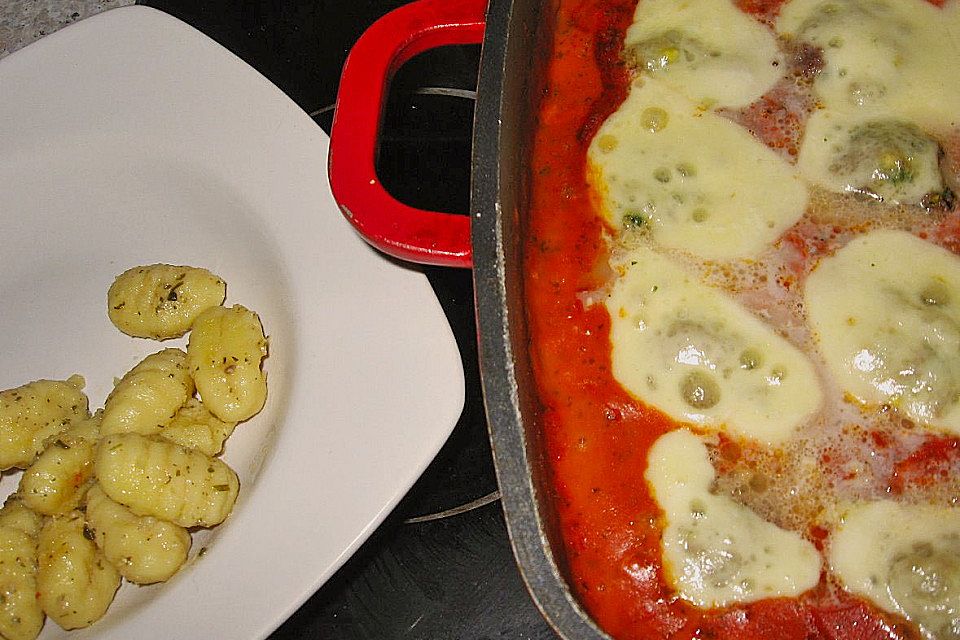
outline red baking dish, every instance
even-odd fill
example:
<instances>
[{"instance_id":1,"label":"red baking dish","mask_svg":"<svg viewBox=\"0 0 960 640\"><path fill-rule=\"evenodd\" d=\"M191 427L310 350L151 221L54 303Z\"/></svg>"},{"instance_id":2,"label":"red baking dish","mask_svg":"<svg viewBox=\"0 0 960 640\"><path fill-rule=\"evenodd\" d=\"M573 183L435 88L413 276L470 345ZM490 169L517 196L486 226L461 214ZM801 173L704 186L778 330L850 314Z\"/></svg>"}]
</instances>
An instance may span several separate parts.
<instances>
[{"instance_id":1,"label":"red baking dish","mask_svg":"<svg viewBox=\"0 0 960 640\"><path fill-rule=\"evenodd\" d=\"M480 364L490 435L509 533L521 573L545 617L564 638L606 637L591 616L616 638L908 639L957 637L960 624L957 566L960 397L956 393L956 336L960 322L960 231L956 195L960 178L959 85L929 70L956 66L960 0L693 0L495 0L419 1L391 13L360 39L345 68L330 152L331 185L345 215L374 246L400 259L474 269ZM470 218L419 210L392 201L375 176L376 139L386 86L398 65L426 47L483 41L475 120Z\"/></svg>"}]
</instances>

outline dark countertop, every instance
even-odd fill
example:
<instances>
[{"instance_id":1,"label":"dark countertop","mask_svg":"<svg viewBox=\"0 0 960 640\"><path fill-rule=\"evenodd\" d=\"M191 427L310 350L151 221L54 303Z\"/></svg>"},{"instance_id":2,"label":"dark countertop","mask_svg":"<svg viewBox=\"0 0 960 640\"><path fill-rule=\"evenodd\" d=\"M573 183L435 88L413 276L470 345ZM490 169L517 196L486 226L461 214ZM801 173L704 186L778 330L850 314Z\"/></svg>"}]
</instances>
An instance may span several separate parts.
<instances>
[{"instance_id":1,"label":"dark countertop","mask_svg":"<svg viewBox=\"0 0 960 640\"><path fill-rule=\"evenodd\" d=\"M542 639L555 638L530 600L513 560L499 503L495 498L496 485L483 410L477 362L471 273L463 270L424 268L452 324L464 361L467 394L464 412L449 441L418 483L351 560L270 637L280 640L303 638ZM285 1L275 0L145 0L147 4L174 15L214 38L273 81L329 132L341 67L353 42L377 18L405 2L394 0ZM458 213L468 212L472 101L464 95L474 88L480 47L448 47L419 56L403 67L392 83L379 164L382 182L400 199L412 205ZM407 519L453 509L477 500L481 505L466 512L420 523L405 523ZM428 89L436 87L459 89L444 96Z\"/></svg>"}]
</instances>

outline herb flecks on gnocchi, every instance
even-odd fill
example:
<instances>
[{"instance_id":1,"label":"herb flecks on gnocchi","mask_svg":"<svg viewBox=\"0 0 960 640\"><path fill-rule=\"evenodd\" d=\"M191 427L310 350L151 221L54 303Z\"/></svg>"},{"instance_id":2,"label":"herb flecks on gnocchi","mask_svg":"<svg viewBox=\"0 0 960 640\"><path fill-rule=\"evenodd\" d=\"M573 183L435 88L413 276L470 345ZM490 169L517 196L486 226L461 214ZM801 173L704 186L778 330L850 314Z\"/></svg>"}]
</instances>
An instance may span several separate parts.
<instances>
[{"instance_id":1,"label":"herb flecks on gnocchi","mask_svg":"<svg viewBox=\"0 0 960 640\"><path fill-rule=\"evenodd\" d=\"M261 362L267 355L268 347L258 315L239 304L230 308L216 307L208 310L198 317L191 332L187 352L188 362L200 396L208 409L221 420L238 422L248 419L260 411L265 402L267 389L266 377L261 368Z\"/></svg>"},{"instance_id":2,"label":"herb flecks on gnocchi","mask_svg":"<svg viewBox=\"0 0 960 640\"><path fill-rule=\"evenodd\" d=\"M73 427L56 437L21 477L18 491L24 505L39 514L54 515L66 513L78 507L92 481L94 456L99 433L99 414Z\"/></svg>"},{"instance_id":3,"label":"herb flecks on gnocchi","mask_svg":"<svg viewBox=\"0 0 960 640\"><path fill-rule=\"evenodd\" d=\"M23 504L21 497L15 493L9 496L0 510L0 526L13 528L21 531L34 538L38 535L43 522L42 516L38 514Z\"/></svg>"},{"instance_id":4,"label":"herb flecks on gnocchi","mask_svg":"<svg viewBox=\"0 0 960 640\"><path fill-rule=\"evenodd\" d=\"M185 527L211 527L223 521L231 511L239 491L239 481L237 475L226 463L196 450L188 449L173 443L134 434L119 434L104 437L100 443L95 465L96 475L103 491L112 499L126 506L137 515L157 517Z\"/></svg>"},{"instance_id":5,"label":"herb flecks on gnocchi","mask_svg":"<svg viewBox=\"0 0 960 640\"><path fill-rule=\"evenodd\" d=\"M159 435L167 440L188 448L195 449L211 456L216 456L222 451L224 443L234 430L236 423L222 421L211 413L198 398L191 398L178 411L170 425L161 430Z\"/></svg>"},{"instance_id":6,"label":"herb flecks on gnocchi","mask_svg":"<svg viewBox=\"0 0 960 640\"><path fill-rule=\"evenodd\" d=\"M108 314L110 319L119 330L131 336L161 340L183 336L190 329L194 321L204 310L221 304L225 300L226 284L222 279L204 269L185 266L156 264L131 268L118 276L108 291Z\"/></svg>"},{"instance_id":7,"label":"herb flecks on gnocchi","mask_svg":"<svg viewBox=\"0 0 960 640\"><path fill-rule=\"evenodd\" d=\"M19 528L2 523L0 527L0 606L0 637L9 640L31 640L39 634L44 622L44 614L36 597L37 585L37 543L36 538Z\"/></svg>"},{"instance_id":8,"label":"herb flecks on gnocchi","mask_svg":"<svg viewBox=\"0 0 960 640\"><path fill-rule=\"evenodd\" d=\"M137 516L126 507L110 499L99 486L94 486L88 493L86 499L86 519L88 530L92 532L96 543L103 551L106 557L126 580L138 584L149 584L168 580L186 561L191 544L190 534L184 527L150 516Z\"/></svg>"},{"instance_id":9,"label":"herb flecks on gnocchi","mask_svg":"<svg viewBox=\"0 0 960 640\"><path fill-rule=\"evenodd\" d=\"M88 400L82 391L86 381L80 376L72 376L66 381L40 380L0 392L0 469L21 468L27 467L43 449L46 440L68 428L71 424L89 417Z\"/></svg>"},{"instance_id":10,"label":"herb flecks on gnocchi","mask_svg":"<svg viewBox=\"0 0 960 640\"><path fill-rule=\"evenodd\" d=\"M192 395L195 388L187 364L187 356L182 350L170 348L150 355L125 374L106 400L101 428L102 435L118 433L136 433L147 435L156 433L172 421L177 411Z\"/></svg>"},{"instance_id":11,"label":"herb flecks on gnocchi","mask_svg":"<svg viewBox=\"0 0 960 640\"><path fill-rule=\"evenodd\" d=\"M48 519L39 533L38 558L37 596L45 613L64 629L74 629L88 626L103 616L109 606L120 583L120 576L116 569L110 564L88 534L83 515L80 511L73 511L68 514Z\"/></svg>"}]
</instances>

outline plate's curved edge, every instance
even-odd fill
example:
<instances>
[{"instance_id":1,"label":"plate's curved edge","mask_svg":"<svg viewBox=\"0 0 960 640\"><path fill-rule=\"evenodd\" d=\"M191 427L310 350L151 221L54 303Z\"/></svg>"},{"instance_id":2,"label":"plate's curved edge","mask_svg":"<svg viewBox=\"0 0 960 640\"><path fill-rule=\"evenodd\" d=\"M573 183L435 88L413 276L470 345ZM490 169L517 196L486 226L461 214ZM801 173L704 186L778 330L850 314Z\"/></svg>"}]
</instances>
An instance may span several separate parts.
<instances>
[{"instance_id":1,"label":"plate's curved edge","mask_svg":"<svg viewBox=\"0 0 960 640\"><path fill-rule=\"evenodd\" d=\"M283 611L279 611L271 624L264 626L260 633L259 638L266 638L289 618L349 560L394 510L400 501L426 469L439 452L446 439L444 439L423 462L402 489L398 487L393 497L383 507L363 530L358 533L354 540L322 574L310 585L304 589L300 598L294 601ZM459 404L460 408L455 411L444 421L450 425L450 432L456 426L463 409L465 398L465 385L459 352L457 349L457 363L460 368L460 376L461 383L454 404Z\"/></svg>"}]
</instances>

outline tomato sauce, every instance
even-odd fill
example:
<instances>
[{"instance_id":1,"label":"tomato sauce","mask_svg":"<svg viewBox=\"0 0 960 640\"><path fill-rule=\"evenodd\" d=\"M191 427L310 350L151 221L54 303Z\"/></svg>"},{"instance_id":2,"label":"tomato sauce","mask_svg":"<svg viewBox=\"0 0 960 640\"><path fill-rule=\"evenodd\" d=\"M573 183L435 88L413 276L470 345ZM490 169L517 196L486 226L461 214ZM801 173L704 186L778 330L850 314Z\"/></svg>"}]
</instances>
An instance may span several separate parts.
<instances>
[{"instance_id":1,"label":"tomato sauce","mask_svg":"<svg viewBox=\"0 0 960 640\"><path fill-rule=\"evenodd\" d=\"M559 0L553 54L547 70L532 158L532 201L524 263L528 321L532 339L532 359L542 407L539 426L544 431L554 479L565 555L572 577L571 587L589 614L614 638L823 639L841 640L919 638L915 628L859 599L821 585L799 598L770 599L721 609L701 610L680 599L665 581L661 564L661 512L649 491L644 476L648 451L657 438L676 427L670 418L630 397L612 377L609 317L604 305L585 305L583 295L602 286L609 276L603 226L586 181L586 150L595 131L625 98L630 76L619 55L624 32L631 22L636 0ZM738 0L739 7L765 21L775 14L783 0ZM796 139L784 137L777 127L761 138L779 140L791 156L795 154ZM904 477L925 463L903 466ZM935 464L939 453L922 458ZM765 104L758 108L777 110L777 104Z\"/></svg>"}]
</instances>

